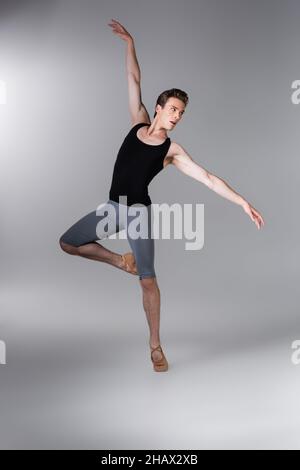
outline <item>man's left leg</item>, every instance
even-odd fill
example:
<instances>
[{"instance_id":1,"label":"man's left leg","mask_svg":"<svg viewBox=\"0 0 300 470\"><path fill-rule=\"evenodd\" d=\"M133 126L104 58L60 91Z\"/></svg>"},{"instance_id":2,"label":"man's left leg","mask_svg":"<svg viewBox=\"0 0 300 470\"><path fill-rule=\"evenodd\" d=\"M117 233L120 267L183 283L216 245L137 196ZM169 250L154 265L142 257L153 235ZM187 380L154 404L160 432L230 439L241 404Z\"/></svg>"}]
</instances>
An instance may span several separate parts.
<instances>
[{"instance_id":1,"label":"man's left leg","mask_svg":"<svg viewBox=\"0 0 300 470\"><path fill-rule=\"evenodd\" d=\"M149 327L150 333L149 344L151 348L157 347L160 343L160 290L157 281L154 265L154 258L155 250L154 239L151 234L152 219L151 206L144 206L142 210L138 212L139 219L143 225L139 231L142 233L146 229L147 238L138 237L134 238L132 233L129 229L130 224L134 221L136 215L128 215L127 222L127 238L135 258L137 269L142 290L143 302L143 306ZM152 356L154 360L161 360L162 354L158 351L154 351ZM136 226L134 225L131 230Z\"/></svg>"},{"instance_id":2,"label":"man's left leg","mask_svg":"<svg viewBox=\"0 0 300 470\"><path fill-rule=\"evenodd\" d=\"M140 279L140 284L142 289L143 303L143 307L146 314L147 320L149 327L150 333L149 344L152 349L160 345L160 303L161 305L160 290L157 281L156 277L148 277ZM161 357L161 353L158 351L154 351L153 356L154 360L159 360Z\"/></svg>"}]
</instances>

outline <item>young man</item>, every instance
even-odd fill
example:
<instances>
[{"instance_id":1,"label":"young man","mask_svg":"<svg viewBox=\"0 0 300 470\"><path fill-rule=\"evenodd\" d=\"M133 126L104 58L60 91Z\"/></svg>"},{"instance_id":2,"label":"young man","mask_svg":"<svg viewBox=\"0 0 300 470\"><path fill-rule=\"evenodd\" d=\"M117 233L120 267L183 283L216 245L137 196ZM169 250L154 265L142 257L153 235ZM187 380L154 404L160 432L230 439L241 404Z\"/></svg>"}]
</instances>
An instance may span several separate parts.
<instances>
[{"instance_id":1,"label":"young man","mask_svg":"<svg viewBox=\"0 0 300 470\"><path fill-rule=\"evenodd\" d=\"M188 102L188 96L184 91L177 89L167 90L160 94L157 100L153 122L141 100L140 71L136 56L133 38L119 22L113 20L109 24L114 32L127 43L126 65L128 81L129 103L132 127L121 145L115 164L108 200L102 209L102 213L109 213L110 220L116 228L107 230L95 228L102 216L93 211L83 217L65 232L60 238L60 246L65 252L94 260L105 262L134 275L138 274L143 294L143 304L150 331L151 360L155 371L167 371L168 363L160 344L159 326L160 320L160 293L154 268L154 241L153 237L133 239L128 231L128 226L132 220L128 210L133 204L143 204L142 214L151 234L151 200L148 193L148 185L155 176L169 164L173 165L185 174L199 181L220 195L241 206L259 229L264 223L262 216L240 195L233 190L225 181L210 173L195 162L179 143L171 142L166 132L172 130L181 120ZM127 236L132 252L121 255L107 249L95 241L127 227ZM127 204L123 205L119 198L125 195ZM125 210L125 219L121 217Z\"/></svg>"}]
</instances>

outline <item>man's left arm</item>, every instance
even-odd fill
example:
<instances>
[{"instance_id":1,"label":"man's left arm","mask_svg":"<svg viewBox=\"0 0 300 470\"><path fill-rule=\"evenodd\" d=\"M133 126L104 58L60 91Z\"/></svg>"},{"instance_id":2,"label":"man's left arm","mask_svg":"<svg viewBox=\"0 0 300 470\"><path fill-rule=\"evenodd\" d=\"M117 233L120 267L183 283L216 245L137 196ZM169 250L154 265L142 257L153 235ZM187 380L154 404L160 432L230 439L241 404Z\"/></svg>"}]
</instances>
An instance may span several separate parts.
<instances>
[{"instance_id":1,"label":"man's left arm","mask_svg":"<svg viewBox=\"0 0 300 470\"><path fill-rule=\"evenodd\" d=\"M172 158L171 162L178 170L204 184L209 188L221 196L241 206L251 219L256 225L259 230L263 224L264 226L264 221L260 213L245 200L240 194L235 191L221 178L211 173L196 163L188 153L178 144L176 144L176 153Z\"/></svg>"}]
</instances>

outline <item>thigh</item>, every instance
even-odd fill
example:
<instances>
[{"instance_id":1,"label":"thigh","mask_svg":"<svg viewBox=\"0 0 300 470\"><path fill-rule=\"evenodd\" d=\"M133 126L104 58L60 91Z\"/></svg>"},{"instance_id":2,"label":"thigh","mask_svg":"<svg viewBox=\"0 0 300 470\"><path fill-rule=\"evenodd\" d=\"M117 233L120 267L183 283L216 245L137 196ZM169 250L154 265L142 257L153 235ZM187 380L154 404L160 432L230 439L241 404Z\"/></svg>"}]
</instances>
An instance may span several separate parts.
<instances>
[{"instance_id":1,"label":"thigh","mask_svg":"<svg viewBox=\"0 0 300 470\"><path fill-rule=\"evenodd\" d=\"M145 206L141 213L137 213L137 215L128 215L127 222L127 238L130 246L135 256L139 279L151 277L156 277L154 265L155 245L151 232L152 221L151 212L151 206ZM141 234L141 236L137 238L134 236L138 230ZM136 223L139 220L141 224ZM144 227L140 227L142 223ZM129 224L133 223L133 225Z\"/></svg>"},{"instance_id":2,"label":"thigh","mask_svg":"<svg viewBox=\"0 0 300 470\"><path fill-rule=\"evenodd\" d=\"M60 240L66 243L77 247L97 240L106 238L111 235L119 231L120 227L118 221L118 213L114 205L113 206L109 201L97 207L97 209L88 213L71 226L61 237Z\"/></svg>"}]
</instances>

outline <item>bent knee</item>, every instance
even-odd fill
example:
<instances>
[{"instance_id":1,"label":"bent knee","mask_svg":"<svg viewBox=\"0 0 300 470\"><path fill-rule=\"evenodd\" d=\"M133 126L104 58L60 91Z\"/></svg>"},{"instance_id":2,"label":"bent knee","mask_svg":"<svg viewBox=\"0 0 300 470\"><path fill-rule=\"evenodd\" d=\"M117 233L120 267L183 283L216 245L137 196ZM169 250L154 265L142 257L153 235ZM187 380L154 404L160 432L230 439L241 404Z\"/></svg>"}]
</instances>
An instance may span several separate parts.
<instances>
[{"instance_id":1,"label":"bent knee","mask_svg":"<svg viewBox=\"0 0 300 470\"><path fill-rule=\"evenodd\" d=\"M77 247L75 247L75 246L65 242L63 239L63 237L60 237L59 242L60 246L62 250L69 254L74 254L78 252Z\"/></svg>"}]
</instances>

